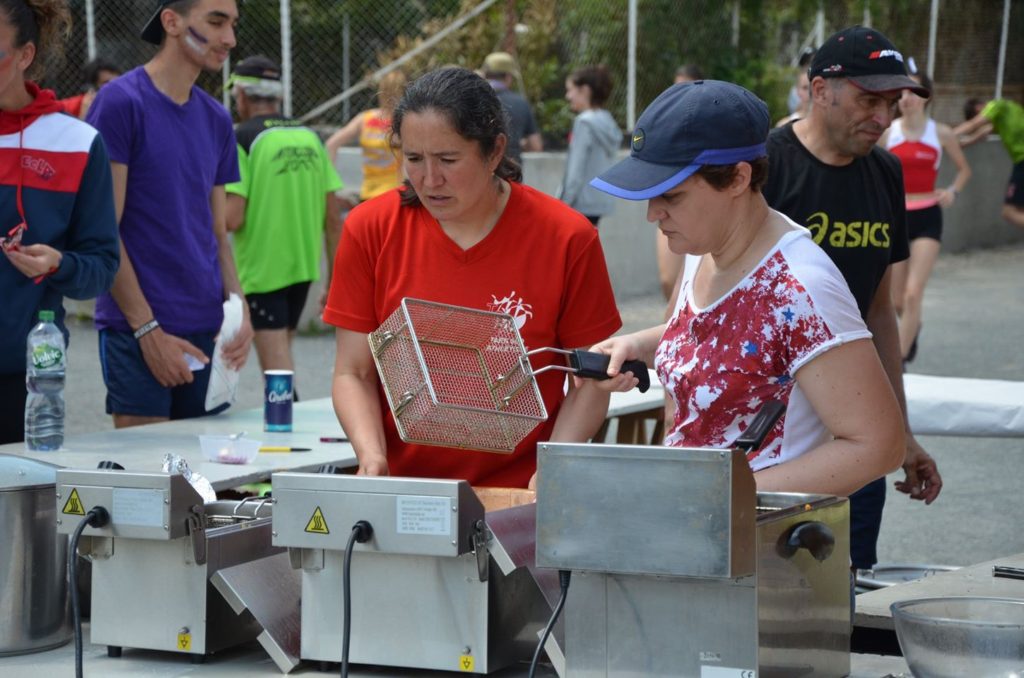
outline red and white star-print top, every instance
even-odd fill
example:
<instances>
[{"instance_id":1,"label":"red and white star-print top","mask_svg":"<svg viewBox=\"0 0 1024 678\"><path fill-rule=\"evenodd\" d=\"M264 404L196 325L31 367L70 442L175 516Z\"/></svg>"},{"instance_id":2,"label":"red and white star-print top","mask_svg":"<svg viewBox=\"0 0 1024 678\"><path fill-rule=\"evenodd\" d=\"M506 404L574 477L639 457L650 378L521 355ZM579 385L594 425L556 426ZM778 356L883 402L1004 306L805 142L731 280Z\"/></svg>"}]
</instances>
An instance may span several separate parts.
<instances>
[{"instance_id":1,"label":"red and white star-print top","mask_svg":"<svg viewBox=\"0 0 1024 678\"><path fill-rule=\"evenodd\" d=\"M751 273L720 299L699 310L693 301L692 282L702 258L687 255L678 303L655 354L655 366L660 379L676 402L675 422L665 438L665 446L729 448L746 428L764 402L774 399L787 404L786 413L766 439L760 450L748 452L748 461L754 471L788 461L825 442L830 435L796 384L794 376L800 368L824 352L848 342L870 336L846 282L830 258L812 240L807 230L793 223L794 230L784 235Z\"/></svg>"}]
</instances>

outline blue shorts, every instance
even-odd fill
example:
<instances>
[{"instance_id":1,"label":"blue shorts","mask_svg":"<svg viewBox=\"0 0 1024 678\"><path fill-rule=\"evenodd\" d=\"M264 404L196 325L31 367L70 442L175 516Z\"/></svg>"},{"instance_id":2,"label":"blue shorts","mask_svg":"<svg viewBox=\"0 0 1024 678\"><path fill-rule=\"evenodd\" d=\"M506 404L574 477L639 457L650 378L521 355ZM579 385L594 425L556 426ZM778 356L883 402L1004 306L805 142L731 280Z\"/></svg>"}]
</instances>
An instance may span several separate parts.
<instances>
[{"instance_id":1,"label":"blue shorts","mask_svg":"<svg viewBox=\"0 0 1024 678\"><path fill-rule=\"evenodd\" d=\"M853 566L858 569L872 569L877 562L877 546L886 494L886 480L883 476L850 495L850 552Z\"/></svg>"},{"instance_id":2,"label":"blue shorts","mask_svg":"<svg viewBox=\"0 0 1024 678\"><path fill-rule=\"evenodd\" d=\"M193 382L170 388L162 386L155 378L146 364L138 343L132 333L105 329L99 331L99 351L103 378L107 389L106 412L112 414L148 417L165 417L173 420L190 418L219 413L230 405L225 404L209 412L205 411L205 398L211 371L210 364L199 371L193 372ZM177 335L193 344L208 356L212 356L216 333L199 333L193 334Z\"/></svg>"}]
</instances>

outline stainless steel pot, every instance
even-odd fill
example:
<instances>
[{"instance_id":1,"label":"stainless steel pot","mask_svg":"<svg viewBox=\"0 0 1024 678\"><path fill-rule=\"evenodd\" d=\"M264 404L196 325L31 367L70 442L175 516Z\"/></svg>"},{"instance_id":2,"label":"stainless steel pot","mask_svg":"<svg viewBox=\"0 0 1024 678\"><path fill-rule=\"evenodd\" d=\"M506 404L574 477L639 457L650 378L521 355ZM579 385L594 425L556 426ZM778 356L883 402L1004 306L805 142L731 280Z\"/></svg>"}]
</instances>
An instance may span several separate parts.
<instances>
[{"instance_id":1,"label":"stainless steel pot","mask_svg":"<svg viewBox=\"0 0 1024 678\"><path fill-rule=\"evenodd\" d=\"M67 567L67 536L56 534L56 466L15 455L0 455L0 594L0 656L40 651L66 644L73 635L68 602Z\"/></svg>"}]
</instances>

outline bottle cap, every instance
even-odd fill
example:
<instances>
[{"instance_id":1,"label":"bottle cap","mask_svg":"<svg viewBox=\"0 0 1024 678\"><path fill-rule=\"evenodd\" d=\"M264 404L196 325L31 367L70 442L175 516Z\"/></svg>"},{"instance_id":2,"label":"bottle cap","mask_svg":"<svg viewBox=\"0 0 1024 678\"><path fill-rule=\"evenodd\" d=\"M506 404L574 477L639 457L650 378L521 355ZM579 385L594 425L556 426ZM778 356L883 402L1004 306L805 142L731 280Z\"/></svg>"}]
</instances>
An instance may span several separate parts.
<instances>
[{"instance_id":1,"label":"bottle cap","mask_svg":"<svg viewBox=\"0 0 1024 678\"><path fill-rule=\"evenodd\" d=\"M50 310L40 310L38 317L41 322L53 322L55 316L54 311Z\"/></svg>"}]
</instances>

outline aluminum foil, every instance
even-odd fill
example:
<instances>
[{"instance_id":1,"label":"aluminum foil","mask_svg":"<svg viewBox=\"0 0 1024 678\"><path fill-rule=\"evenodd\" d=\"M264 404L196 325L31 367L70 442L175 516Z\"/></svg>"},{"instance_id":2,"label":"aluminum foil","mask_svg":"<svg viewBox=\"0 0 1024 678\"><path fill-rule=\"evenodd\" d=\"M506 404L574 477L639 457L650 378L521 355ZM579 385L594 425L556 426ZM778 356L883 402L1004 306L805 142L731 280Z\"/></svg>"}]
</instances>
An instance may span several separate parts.
<instances>
[{"instance_id":1,"label":"aluminum foil","mask_svg":"<svg viewBox=\"0 0 1024 678\"><path fill-rule=\"evenodd\" d=\"M165 472L182 475L185 479L196 491L203 499L206 504L217 500L217 496L209 480L202 475L191 470L187 462L183 457L170 453L166 453L163 458L162 469Z\"/></svg>"}]
</instances>

